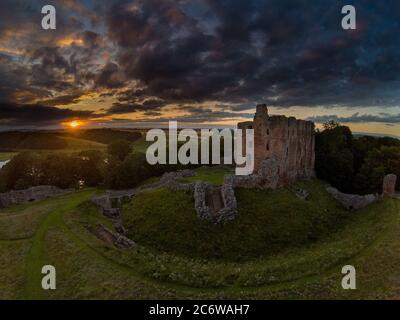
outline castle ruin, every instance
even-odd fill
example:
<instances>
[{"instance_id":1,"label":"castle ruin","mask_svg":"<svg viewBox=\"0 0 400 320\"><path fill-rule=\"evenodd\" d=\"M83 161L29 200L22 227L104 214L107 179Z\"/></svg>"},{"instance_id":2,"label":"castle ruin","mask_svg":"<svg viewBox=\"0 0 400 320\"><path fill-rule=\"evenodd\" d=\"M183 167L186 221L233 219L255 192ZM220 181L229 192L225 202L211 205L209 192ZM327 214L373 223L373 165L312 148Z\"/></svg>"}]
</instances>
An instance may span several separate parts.
<instances>
[{"instance_id":1,"label":"castle ruin","mask_svg":"<svg viewBox=\"0 0 400 320\"><path fill-rule=\"evenodd\" d=\"M279 116L269 116L266 104L257 105L256 113L253 121L238 123L238 129L254 129L254 171L257 175L266 167L266 160L275 159L277 174L279 178L278 186L285 186L302 179L314 177L315 147L314 131L315 127L312 121L299 120L293 117ZM246 143L244 138L243 143L243 151Z\"/></svg>"},{"instance_id":2,"label":"castle ruin","mask_svg":"<svg viewBox=\"0 0 400 320\"><path fill-rule=\"evenodd\" d=\"M218 188L203 182L197 182L194 189L195 207L197 213L200 218L210 220L218 223L233 220L237 212L237 203L235 195L235 188L275 189L289 186L297 181L314 177L315 147L315 127L312 121L298 120L294 117L276 116L269 116L267 106L263 104L257 106L257 110L253 121L238 123L238 129L254 129L254 173L246 176L238 175L226 176L222 187ZM243 146L242 150L246 149L245 134L242 139ZM303 192L300 196L304 198ZM215 201L216 197L220 200Z\"/></svg>"}]
</instances>

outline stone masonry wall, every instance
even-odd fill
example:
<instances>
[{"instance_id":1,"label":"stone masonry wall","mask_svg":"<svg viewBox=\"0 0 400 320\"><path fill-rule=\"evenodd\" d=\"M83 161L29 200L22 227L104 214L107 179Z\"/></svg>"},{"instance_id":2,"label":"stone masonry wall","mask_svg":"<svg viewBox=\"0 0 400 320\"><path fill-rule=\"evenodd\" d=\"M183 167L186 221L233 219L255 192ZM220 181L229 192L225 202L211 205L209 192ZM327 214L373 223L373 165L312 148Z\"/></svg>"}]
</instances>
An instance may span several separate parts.
<instances>
[{"instance_id":1,"label":"stone masonry wall","mask_svg":"<svg viewBox=\"0 0 400 320\"><path fill-rule=\"evenodd\" d=\"M41 185L43 186L35 186L27 189L21 190L12 190L8 192L0 194L0 208L10 207L11 206L44 199L61 195L74 191L70 189L61 189L57 187L53 186Z\"/></svg>"},{"instance_id":2,"label":"stone masonry wall","mask_svg":"<svg viewBox=\"0 0 400 320\"><path fill-rule=\"evenodd\" d=\"M298 120L294 117L276 116L269 116L267 106L259 104L253 122L243 122L238 124L238 129L254 129L254 142L255 162L254 171L256 174L262 169L264 160L274 158L278 164L278 171L279 181L278 186L284 186L292 183L300 179L314 177L315 146L314 129L314 123L310 121ZM245 139L243 139L243 150L245 150Z\"/></svg>"}]
</instances>

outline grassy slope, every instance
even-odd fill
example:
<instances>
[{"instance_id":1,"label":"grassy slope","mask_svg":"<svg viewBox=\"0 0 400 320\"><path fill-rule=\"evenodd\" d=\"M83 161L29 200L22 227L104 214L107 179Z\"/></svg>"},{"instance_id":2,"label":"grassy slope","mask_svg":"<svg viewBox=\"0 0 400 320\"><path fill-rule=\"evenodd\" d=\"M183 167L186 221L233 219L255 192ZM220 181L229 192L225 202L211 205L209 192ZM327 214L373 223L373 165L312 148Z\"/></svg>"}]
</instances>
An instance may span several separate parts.
<instances>
[{"instance_id":1,"label":"grassy slope","mask_svg":"<svg viewBox=\"0 0 400 320\"><path fill-rule=\"evenodd\" d=\"M80 139L69 137L60 137L65 140L66 140L68 145L65 149L47 150L44 149L40 150L30 150L36 152L47 154L52 153L70 153L83 151L88 150L105 150L107 145L87 140ZM17 152L0 152L0 161L10 160L15 155L19 153ZM25 151L30 151L28 150L17 150L20 152Z\"/></svg>"},{"instance_id":2,"label":"grassy slope","mask_svg":"<svg viewBox=\"0 0 400 320\"><path fill-rule=\"evenodd\" d=\"M48 153L53 153L53 152L57 153L62 152L69 153L82 151L87 150L99 150L106 151L107 145L93 141L82 139L66 136L61 136L59 137L67 141L67 146L65 149L53 150L31 150L35 152ZM133 143L134 152L142 153L146 152L147 148L151 143L145 141L145 137L142 137ZM9 160L19 152L0 152L0 161ZM21 151L30 151L28 150L18 150Z\"/></svg>"},{"instance_id":3,"label":"grassy slope","mask_svg":"<svg viewBox=\"0 0 400 320\"><path fill-rule=\"evenodd\" d=\"M208 261L159 252L143 246L130 250L115 250L105 245L86 231L84 224L104 221L93 207L80 204L87 200L94 191L87 191L0 211L0 298L115 298L185 298L189 297L218 298L365 298L400 298L400 271L400 205L398 200L386 199L366 209L350 213L337 231L301 247L290 247L271 256L244 262ZM39 286L41 274L40 267L44 264L54 264L57 269L57 291L42 291ZM345 264L356 265L358 291L345 291L340 289L341 267ZM239 197L244 197L253 203L251 196L241 191ZM168 202L163 208L168 213ZM12 232L7 228L12 224ZM241 206L250 206L244 202ZM176 237L182 236L177 232Z\"/></svg>"},{"instance_id":4,"label":"grassy slope","mask_svg":"<svg viewBox=\"0 0 400 320\"><path fill-rule=\"evenodd\" d=\"M139 153L146 153L147 148L154 142L147 142L146 139L146 135L143 133L141 138L133 142L133 151Z\"/></svg>"},{"instance_id":5,"label":"grassy slope","mask_svg":"<svg viewBox=\"0 0 400 320\"><path fill-rule=\"evenodd\" d=\"M299 246L311 243L333 230L334 226L338 226L346 215L345 211L336 207L334 202L325 191L322 183L316 181L302 184L311 194L309 201L301 201L289 190L269 191L237 190L237 194L239 205L239 213L237 219L225 226L215 225L198 219L194 210L194 204L191 195L162 189L140 195L129 205L124 210L124 222L130 237L139 242L158 250L196 258L213 258L233 260L245 260L256 257L269 255L279 252L288 247ZM213 174L215 169L210 169L209 177L211 181L218 182ZM204 168L200 178L204 179ZM221 176L218 172L217 177Z\"/></svg>"},{"instance_id":6,"label":"grassy slope","mask_svg":"<svg viewBox=\"0 0 400 320\"><path fill-rule=\"evenodd\" d=\"M60 137L65 140L66 140L68 145L66 149L71 151L76 150L102 150L106 148L106 145L104 144L93 141L86 140L72 137Z\"/></svg>"},{"instance_id":7,"label":"grassy slope","mask_svg":"<svg viewBox=\"0 0 400 320\"><path fill-rule=\"evenodd\" d=\"M189 182L202 181L206 181L214 185L221 185L223 182L225 176L234 174L234 169L230 167L226 166L218 166L214 167L201 167L197 169L195 169L195 176L180 179L181 182Z\"/></svg>"}]
</instances>

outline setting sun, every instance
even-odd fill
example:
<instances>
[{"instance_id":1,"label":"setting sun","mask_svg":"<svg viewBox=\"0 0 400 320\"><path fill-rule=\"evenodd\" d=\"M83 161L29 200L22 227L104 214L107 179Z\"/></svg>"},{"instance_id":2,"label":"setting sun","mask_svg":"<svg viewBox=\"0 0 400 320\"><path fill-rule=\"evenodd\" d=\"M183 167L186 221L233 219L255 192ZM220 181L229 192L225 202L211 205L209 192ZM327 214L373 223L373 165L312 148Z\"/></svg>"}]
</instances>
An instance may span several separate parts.
<instances>
[{"instance_id":1,"label":"setting sun","mask_svg":"<svg viewBox=\"0 0 400 320\"><path fill-rule=\"evenodd\" d=\"M75 128L80 126L82 124L78 121L71 121L69 124L70 127Z\"/></svg>"}]
</instances>

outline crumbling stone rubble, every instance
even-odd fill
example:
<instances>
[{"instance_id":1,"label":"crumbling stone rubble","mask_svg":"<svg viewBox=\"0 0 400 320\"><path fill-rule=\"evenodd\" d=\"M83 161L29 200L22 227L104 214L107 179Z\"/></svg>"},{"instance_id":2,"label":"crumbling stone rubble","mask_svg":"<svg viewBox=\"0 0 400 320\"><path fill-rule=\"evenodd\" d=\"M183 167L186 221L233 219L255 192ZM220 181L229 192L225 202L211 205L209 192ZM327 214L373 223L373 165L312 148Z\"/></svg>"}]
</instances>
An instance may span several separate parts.
<instances>
[{"instance_id":1,"label":"crumbling stone rubble","mask_svg":"<svg viewBox=\"0 0 400 320\"><path fill-rule=\"evenodd\" d=\"M160 180L152 184L141 186L137 188L125 190L108 190L103 194L92 197L91 202L96 205L99 210L103 215L111 220L116 231L114 235L116 238L112 242L118 245L125 246L128 239L125 235L126 231L123 225L122 217L120 208L113 205L121 205L124 199L130 199L138 193L162 187L167 187L178 191L193 192L194 190L194 183L189 184L177 182L178 179L194 175L193 170L181 170L181 171L165 173L160 179ZM95 230L102 236L98 238L103 238L105 239L108 234L108 242L111 242L110 237L110 232L113 232L102 225Z\"/></svg>"},{"instance_id":2,"label":"crumbling stone rubble","mask_svg":"<svg viewBox=\"0 0 400 320\"><path fill-rule=\"evenodd\" d=\"M220 187L216 187L206 182L198 182L195 184L194 193L195 209L199 218L205 220L211 221L215 223L224 223L232 220L235 218L237 211L237 203L233 187L233 176L229 176L225 178L224 184Z\"/></svg>"},{"instance_id":3,"label":"crumbling stone rubble","mask_svg":"<svg viewBox=\"0 0 400 320\"><path fill-rule=\"evenodd\" d=\"M123 226L121 213L120 208L114 208L112 205L114 199L120 201L120 197L112 198L110 197L110 193L106 193L99 196L95 196L91 198L91 202L97 206L97 207L103 215L111 220L116 231L121 235L125 234L125 229Z\"/></svg>"},{"instance_id":4,"label":"crumbling stone rubble","mask_svg":"<svg viewBox=\"0 0 400 320\"><path fill-rule=\"evenodd\" d=\"M293 188L292 190L296 196L298 198L302 200L307 200L308 196L309 198L309 193L308 191L301 188Z\"/></svg>"},{"instance_id":5,"label":"crumbling stone rubble","mask_svg":"<svg viewBox=\"0 0 400 320\"><path fill-rule=\"evenodd\" d=\"M389 174L385 176L383 180L382 193L383 195L387 195L391 196L395 195L396 192L395 187L396 189L396 184L397 176L394 174Z\"/></svg>"},{"instance_id":6,"label":"crumbling stone rubble","mask_svg":"<svg viewBox=\"0 0 400 320\"><path fill-rule=\"evenodd\" d=\"M35 201L43 200L47 198L63 195L69 193L73 191L73 189L61 189L57 187L53 186L45 185L35 186L27 189L21 190L14 190L4 193L0 193L0 208L4 208L9 207L13 205L16 205L30 202Z\"/></svg>"},{"instance_id":7,"label":"crumbling stone rubble","mask_svg":"<svg viewBox=\"0 0 400 320\"><path fill-rule=\"evenodd\" d=\"M340 203L344 208L349 209L358 209L363 208L371 204L379 199L380 198L376 195L372 194L365 195L347 194L341 192L335 188L332 187L328 185L326 188L327 192L332 195L332 197Z\"/></svg>"},{"instance_id":8,"label":"crumbling stone rubble","mask_svg":"<svg viewBox=\"0 0 400 320\"><path fill-rule=\"evenodd\" d=\"M130 239L120 233L111 231L111 230L102 224L97 224L95 225L90 225L86 226L87 229L98 238L108 244L116 247L122 249L132 248L132 247L136 246L136 243Z\"/></svg>"},{"instance_id":9,"label":"crumbling stone rubble","mask_svg":"<svg viewBox=\"0 0 400 320\"><path fill-rule=\"evenodd\" d=\"M200 219L207 220L211 220L212 217L210 208L207 206L206 201L206 194L212 186L210 184L203 182L200 181L195 184L194 193L194 206L197 214Z\"/></svg>"}]
</instances>

